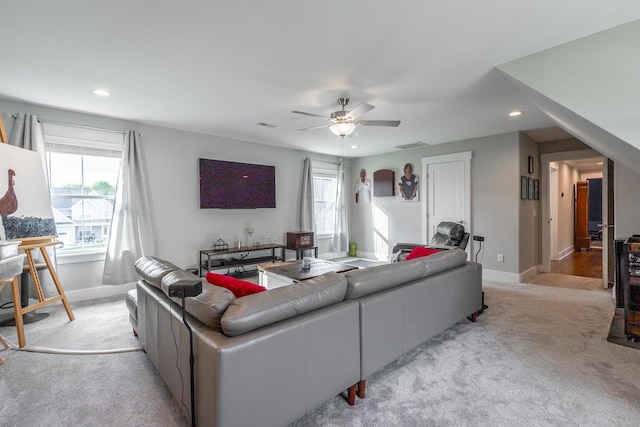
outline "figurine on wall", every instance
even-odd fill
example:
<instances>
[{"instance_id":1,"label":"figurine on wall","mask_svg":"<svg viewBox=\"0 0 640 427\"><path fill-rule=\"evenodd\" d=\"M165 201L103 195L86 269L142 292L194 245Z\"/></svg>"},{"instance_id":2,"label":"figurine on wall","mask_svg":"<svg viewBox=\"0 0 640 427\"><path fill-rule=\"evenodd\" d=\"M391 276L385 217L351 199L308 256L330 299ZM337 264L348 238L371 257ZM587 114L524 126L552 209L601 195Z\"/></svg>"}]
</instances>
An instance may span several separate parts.
<instances>
[{"instance_id":1,"label":"figurine on wall","mask_svg":"<svg viewBox=\"0 0 640 427\"><path fill-rule=\"evenodd\" d=\"M371 181L366 177L366 173L365 169L361 169L360 174L360 181L358 181L356 188L356 193L355 195L356 199L356 203L363 202L367 203L371 201Z\"/></svg>"},{"instance_id":2,"label":"figurine on wall","mask_svg":"<svg viewBox=\"0 0 640 427\"><path fill-rule=\"evenodd\" d=\"M413 168L412 164L408 163L404 165L404 175L401 176L399 183L399 187L400 193L403 199L407 201L418 201L418 181L417 177L413 172Z\"/></svg>"}]
</instances>

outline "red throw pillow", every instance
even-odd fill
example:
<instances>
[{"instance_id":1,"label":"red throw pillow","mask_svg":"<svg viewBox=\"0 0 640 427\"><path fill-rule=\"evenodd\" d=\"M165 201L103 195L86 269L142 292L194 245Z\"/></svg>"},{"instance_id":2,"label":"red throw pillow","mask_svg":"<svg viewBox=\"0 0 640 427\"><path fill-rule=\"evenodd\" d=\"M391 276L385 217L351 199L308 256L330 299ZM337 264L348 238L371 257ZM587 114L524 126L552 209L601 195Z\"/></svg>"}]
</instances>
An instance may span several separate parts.
<instances>
[{"instance_id":1,"label":"red throw pillow","mask_svg":"<svg viewBox=\"0 0 640 427\"><path fill-rule=\"evenodd\" d=\"M410 253L406 258L405 261L407 261L413 259L430 255L441 251L441 249L437 249L429 248L421 246L416 246Z\"/></svg>"},{"instance_id":2,"label":"red throw pillow","mask_svg":"<svg viewBox=\"0 0 640 427\"><path fill-rule=\"evenodd\" d=\"M223 287L229 290L234 294L236 298L261 292L268 290L263 287L250 282L237 279L229 276L208 272L206 275L206 280L210 283L217 286Z\"/></svg>"}]
</instances>

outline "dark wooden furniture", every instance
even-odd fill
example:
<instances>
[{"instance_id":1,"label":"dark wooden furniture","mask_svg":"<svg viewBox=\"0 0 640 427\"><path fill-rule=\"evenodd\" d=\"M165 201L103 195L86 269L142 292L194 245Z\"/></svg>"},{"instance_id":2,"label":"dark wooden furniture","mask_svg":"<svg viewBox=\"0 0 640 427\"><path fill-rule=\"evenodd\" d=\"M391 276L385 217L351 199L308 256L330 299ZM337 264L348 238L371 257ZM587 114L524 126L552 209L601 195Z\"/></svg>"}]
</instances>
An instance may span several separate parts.
<instances>
[{"instance_id":1,"label":"dark wooden furniture","mask_svg":"<svg viewBox=\"0 0 640 427\"><path fill-rule=\"evenodd\" d=\"M387 169L383 169L374 172L374 196L379 197L390 196L394 196L395 192L396 183L395 182L395 175L394 171Z\"/></svg>"},{"instance_id":2,"label":"dark wooden furniture","mask_svg":"<svg viewBox=\"0 0 640 427\"><path fill-rule=\"evenodd\" d=\"M314 232L287 232L287 243L286 248L291 249L310 248L314 247Z\"/></svg>"},{"instance_id":3,"label":"dark wooden furniture","mask_svg":"<svg viewBox=\"0 0 640 427\"><path fill-rule=\"evenodd\" d=\"M321 275L330 272L340 273L356 269L359 267L346 264L338 263L320 259L310 259L310 267L307 271L302 268L302 260L298 260L294 261L277 264L270 266L260 265L259 269L263 271L272 273L292 280L293 281L304 281Z\"/></svg>"},{"instance_id":4,"label":"dark wooden furniture","mask_svg":"<svg viewBox=\"0 0 640 427\"><path fill-rule=\"evenodd\" d=\"M309 250L313 250L314 252L314 257L318 259L318 246L313 246L309 247L295 248L287 247L286 250L291 250L296 252L296 260L302 259L304 256L304 252Z\"/></svg>"},{"instance_id":5,"label":"dark wooden furniture","mask_svg":"<svg viewBox=\"0 0 640 427\"><path fill-rule=\"evenodd\" d=\"M624 325L625 333L629 339L636 340L640 339L640 236L634 236L626 240L622 246L622 255L620 258L620 276L623 288L624 306Z\"/></svg>"},{"instance_id":6,"label":"dark wooden furniture","mask_svg":"<svg viewBox=\"0 0 640 427\"><path fill-rule=\"evenodd\" d=\"M200 251L200 258L199 262L200 268L200 277L204 276L208 271L227 268L227 274L238 277L248 273L244 270L244 266L255 264L261 264L278 261L285 261L284 252L285 246L277 244L264 244L257 246L251 246L222 250L208 249ZM260 251L270 251L270 255L254 256L254 253ZM276 255L276 249L280 249L280 256ZM227 259L226 255L233 255ZM232 267L235 271L231 271Z\"/></svg>"},{"instance_id":7,"label":"dark wooden furniture","mask_svg":"<svg viewBox=\"0 0 640 427\"><path fill-rule=\"evenodd\" d=\"M589 189L587 181L579 181L576 185L575 212L575 249L579 251L583 248L590 250L591 239L588 228L588 209Z\"/></svg>"}]
</instances>

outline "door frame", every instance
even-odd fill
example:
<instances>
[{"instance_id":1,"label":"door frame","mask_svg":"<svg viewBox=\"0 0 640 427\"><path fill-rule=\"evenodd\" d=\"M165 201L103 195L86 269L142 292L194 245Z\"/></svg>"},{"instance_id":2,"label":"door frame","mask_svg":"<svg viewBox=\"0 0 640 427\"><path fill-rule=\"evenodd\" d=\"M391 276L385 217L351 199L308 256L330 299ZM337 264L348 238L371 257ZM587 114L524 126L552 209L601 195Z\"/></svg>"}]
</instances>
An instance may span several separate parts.
<instances>
[{"instance_id":1,"label":"door frame","mask_svg":"<svg viewBox=\"0 0 640 427\"><path fill-rule=\"evenodd\" d=\"M466 151L452 154L425 157L421 158L423 182L421 185L420 192L422 212L422 235L425 242L428 242L428 218L429 212L427 200L427 186L426 182L428 178L428 166L435 164L448 163L462 161L464 162L464 187L465 192L463 224L465 228L465 232L468 232L472 237L471 208L471 167L472 151ZM470 257L471 244L468 244L466 250Z\"/></svg>"},{"instance_id":2,"label":"door frame","mask_svg":"<svg viewBox=\"0 0 640 427\"><path fill-rule=\"evenodd\" d=\"M540 190L541 208L541 264L538 271L545 272L551 272L551 249L550 238L551 234L550 201L550 196L551 192L550 185L550 163L555 162L559 162L597 157L605 157L600 153L593 149L580 150L542 154L541 156L541 186ZM603 244L603 258L605 256Z\"/></svg>"}]
</instances>

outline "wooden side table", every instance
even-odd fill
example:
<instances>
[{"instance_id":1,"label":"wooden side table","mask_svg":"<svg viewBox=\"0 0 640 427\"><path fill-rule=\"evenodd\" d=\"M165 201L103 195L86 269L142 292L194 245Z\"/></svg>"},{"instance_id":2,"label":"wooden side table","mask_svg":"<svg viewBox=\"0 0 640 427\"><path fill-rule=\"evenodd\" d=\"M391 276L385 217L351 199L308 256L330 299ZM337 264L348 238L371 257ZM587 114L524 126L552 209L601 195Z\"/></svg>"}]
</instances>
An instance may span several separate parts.
<instances>
[{"instance_id":1,"label":"wooden side table","mask_svg":"<svg viewBox=\"0 0 640 427\"><path fill-rule=\"evenodd\" d=\"M287 247L284 249L295 251L296 253L296 260L302 259L304 255L304 251L309 250L314 250L314 257L318 259L318 246L310 246L306 247L297 248L293 247Z\"/></svg>"}]
</instances>

